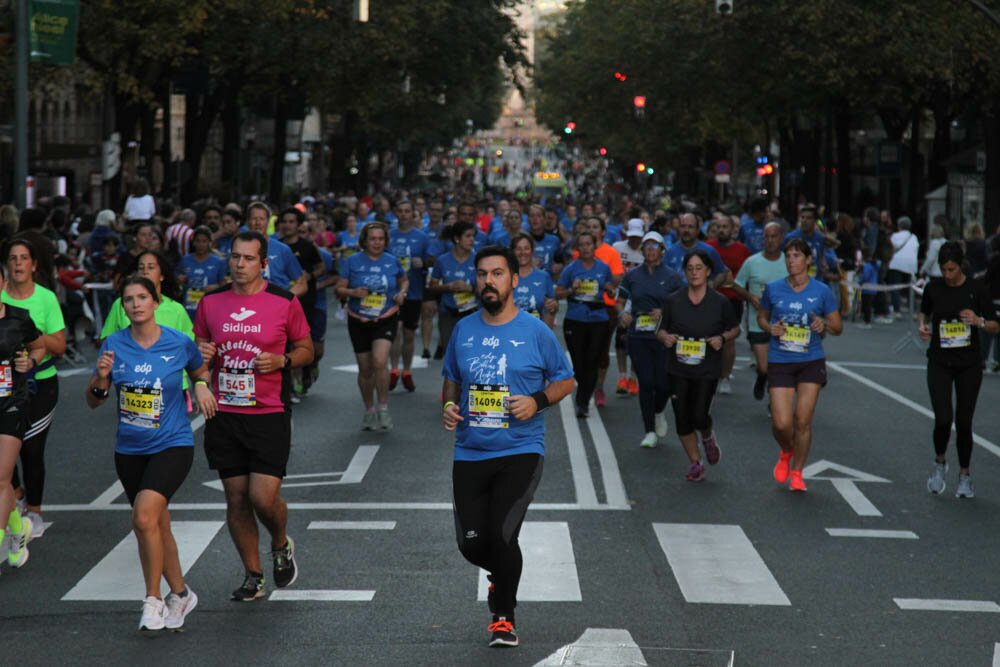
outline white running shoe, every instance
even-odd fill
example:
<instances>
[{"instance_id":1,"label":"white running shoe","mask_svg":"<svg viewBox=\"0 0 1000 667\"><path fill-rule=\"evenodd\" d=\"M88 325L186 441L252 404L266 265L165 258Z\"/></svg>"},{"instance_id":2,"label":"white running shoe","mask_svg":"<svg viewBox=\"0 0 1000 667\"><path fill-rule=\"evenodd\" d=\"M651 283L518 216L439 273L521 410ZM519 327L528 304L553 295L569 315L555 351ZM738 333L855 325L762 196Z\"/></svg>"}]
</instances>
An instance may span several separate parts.
<instances>
[{"instance_id":1,"label":"white running shoe","mask_svg":"<svg viewBox=\"0 0 1000 667\"><path fill-rule=\"evenodd\" d=\"M648 448L652 448L656 446L658 438L656 432L647 432L641 442L639 447Z\"/></svg>"},{"instance_id":2,"label":"white running shoe","mask_svg":"<svg viewBox=\"0 0 1000 667\"><path fill-rule=\"evenodd\" d=\"M927 482L927 488L929 492L936 495L941 493L945 490L946 486L945 476L948 470L947 463L941 463L935 462L933 471Z\"/></svg>"},{"instance_id":3,"label":"white running shoe","mask_svg":"<svg viewBox=\"0 0 1000 667\"><path fill-rule=\"evenodd\" d=\"M30 541L33 530L33 525L31 520L22 515L22 531L18 534L9 534L7 540L7 560L11 567L15 568L19 568L26 564L29 557L28 542Z\"/></svg>"},{"instance_id":4,"label":"white running shoe","mask_svg":"<svg viewBox=\"0 0 1000 667\"><path fill-rule=\"evenodd\" d=\"M957 488L955 494L956 498L968 498L970 499L975 497L970 475L960 474Z\"/></svg>"},{"instance_id":5,"label":"white running shoe","mask_svg":"<svg viewBox=\"0 0 1000 667\"><path fill-rule=\"evenodd\" d=\"M197 606L198 598L194 591L186 586L186 590L187 594L183 597L172 592L167 595L164 602L166 608L165 621L165 627L169 629L178 629L183 627L186 616Z\"/></svg>"},{"instance_id":6,"label":"white running shoe","mask_svg":"<svg viewBox=\"0 0 1000 667\"><path fill-rule=\"evenodd\" d=\"M668 426L665 410L655 414L655 432L656 436L663 438L667 436Z\"/></svg>"},{"instance_id":7,"label":"white running shoe","mask_svg":"<svg viewBox=\"0 0 1000 667\"><path fill-rule=\"evenodd\" d=\"M721 395L728 395L732 394L732 386L730 381L727 377L720 380L718 387L718 393Z\"/></svg>"},{"instance_id":8,"label":"white running shoe","mask_svg":"<svg viewBox=\"0 0 1000 667\"><path fill-rule=\"evenodd\" d=\"M141 631L154 631L161 630L165 627L166 617L166 607L164 601L154 596L148 596L144 599L139 629Z\"/></svg>"},{"instance_id":9,"label":"white running shoe","mask_svg":"<svg viewBox=\"0 0 1000 667\"><path fill-rule=\"evenodd\" d=\"M22 517L27 516L27 518L31 520L32 524L32 528L31 539L33 540L42 537L45 531L45 527L43 519L41 515L35 512L27 512L26 514L22 513Z\"/></svg>"}]
</instances>

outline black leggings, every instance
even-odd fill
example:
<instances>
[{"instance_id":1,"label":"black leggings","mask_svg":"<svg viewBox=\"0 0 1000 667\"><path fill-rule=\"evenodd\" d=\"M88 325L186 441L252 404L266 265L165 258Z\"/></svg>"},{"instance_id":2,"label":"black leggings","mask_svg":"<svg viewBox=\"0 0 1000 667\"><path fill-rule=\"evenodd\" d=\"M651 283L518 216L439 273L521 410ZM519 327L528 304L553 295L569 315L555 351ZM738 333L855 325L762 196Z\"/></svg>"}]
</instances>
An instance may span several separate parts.
<instances>
[{"instance_id":1,"label":"black leggings","mask_svg":"<svg viewBox=\"0 0 1000 667\"><path fill-rule=\"evenodd\" d=\"M935 452L939 456L943 456L946 452L953 422L957 433L956 443L960 468L969 468L973 444L973 435L972 422L983 375L981 366L977 363L969 366L956 366L945 361L929 359L927 369L927 382L931 401L935 416L933 435ZM955 404L954 411L952 405L952 388L954 384Z\"/></svg>"},{"instance_id":2,"label":"black leggings","mask_svg":"<svg viewBox=\"0 0 1000 667\"><path fill-rule=\"evenodd\" d=\"M670 396L670 384L667 369L667 350L661 342L653 338L638 338L633 335L628 337L627 346L639 387L639 403L645 431L652 432L655 428L655 414L664 411Z\"/></svg>"},{"instance_id":3,"label":"black leggings","mask_svg":"<svg viewBox=\"0 0 1000 667\"><path fill-rule=\"evenodd\" d=\"M37 393L30 395L27 409L28 423L20 453L20 458L23 469L23 483L26 501L29 506L42 506L45 476L44 453L48 433L50 428L59 394L58 375L42 380L37 380ZM23 485L16 466L12 478L12 485L16 488Z\"/></svg>"},{"instance_id":4,"label":"black leggings","mask_svg":"<svg viewBox=\"0 0 1000 667\"><path fill-rule=\"evenodd\" d=\"M676 431L679 436L686 436L697 430L703 432L712 429L712 420L710 415L711 405L717 388L718 378L690 378L671 374L670 383L673 390L673 409L676 421Z\"/></svg>"},{"instance_id":5,"label":"black leggings","mask_svg":"<svg viewBox=\"0 0 1000 667\"><path fill-rule=\"evenodd\" d=\"M577 384L576 405L586 411L596 385L600 357L602 353L606 354L608 345L608 325L607 321L585 322L566 319L564 323L564 337L571 359Z\"/></svg>"},{"instance_id":6,"label":"black leggings","mask_svg":"<svg viewBox=\"0 0 1000 667\"><path fill-rule=\"evenodd\" d=\"M456 533L459 550L468 561L490 573L494 588L495 605L498 614L511 616L516 606L516 597L521 575L523 562L518 537L525 515L542 475L543 457L537 454L522 454L477 461L454 461L453 466L453 486Z\"/></svg>"}]
</instances>

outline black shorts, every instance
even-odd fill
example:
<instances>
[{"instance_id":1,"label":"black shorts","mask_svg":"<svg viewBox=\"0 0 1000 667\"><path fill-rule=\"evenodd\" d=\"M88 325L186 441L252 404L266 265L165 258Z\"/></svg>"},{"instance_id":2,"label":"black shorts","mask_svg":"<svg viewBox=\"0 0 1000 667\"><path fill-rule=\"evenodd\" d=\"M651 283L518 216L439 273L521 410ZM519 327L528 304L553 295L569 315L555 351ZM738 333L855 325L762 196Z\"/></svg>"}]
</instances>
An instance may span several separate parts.
<instances>
[{"instance_id":1,"label":"black shorts","mask_svg":"<svg viewBox=\"0 0 1000 667\"><path fill-rule=\"evenodd\" d=\"M286 410L281 412L257 414L246 414L226 412L218 412L215 417L206 421L204 441L206 457L210 468L217 471L221 479L257 473L281 478L285 477L291 444L291 412Z\"/></svg>"},{"instance_id":2,"label":"black shorts","mask_svg":"<svg viewBox=\"0 0 1000 667\"><path fill-rule=\"evenodd\" d=\"M409 299L404 301L399 311L399 318L404 328L412 331L417 329L419 325L422 305L423 301Z\"/></svg>"},{"instance_id":3,"label":"black shorts","mask_svg":"<svg viewBox=\"0 0 1000 667\"><path fill-rule=\"evenodd\" d=\"M0 414L0 435L16 437L19 440L23 440L27 425L28 416L26 410L19 409L13 405L8 409Z\"/></svg>"},{"instance_id":4,"label":"black shorts","mask_svg":"<svg viewBox=\"0 0 1000 667\"><path fill-rule=\"evenodd\" d=\"M315 309L310 324L310 331L311 339L315 342L322 342L325 338L327 327L328 318L326 310Z\"/></svg>"},{"instance_id":5,"label":"black shorts","mask_svg":"<svg viewBox=\"0 0 1000 667\"><path fill-rule=\"evenodd\" d=\"M434 294L430 294L429 290L425 289L424 293L423 302L434 302L439 305L440 305L443 294L441 293Z\"/></svg>"},{"instance_id":6,"label":"black shorts","mask_svg":"<svg viewBox=\"0 0 1000 667\"><path fill-rule=\"evenodd\" d=\"M143 490L152 490L162 495L169 501L186 478L193 463L194 446L173 446L154 454L143 455L115 453L115 465L118 477L128 498L130 505L134 505L138 493Z\"/></svg>"},{"instance_id":7,"label":"black shorts","mask_svg":"<svg viewBox=\"0 0 1000 667\"><path fill-rule=\"evenodd\" d=\"M744 309L744 301L737 299L729 299L729 302L733 309L737 322L742 324Z\"/></svg>"},{"instance_id":8,"label":"black shorts","mask_svg":"<svg viewBox=\"0 0 1000 667\"><path fill-rule=\"evenodd\" d=\"M827 383L827 372L824 358L812 361L783 363L768 363L767 381L769 386L773 388L795 388L800 384L807 383L818 384L824 388Z\"/></svg>"},{"instance_id":9,"label":"black shorts","mask_svg":"<svg viewBox=\"0 0 1000 667\"><path fill-rule=\"evenodd\" d=\"M769 345L771 337L769 333L762 331L747 331L747 340L750 345Z\"/></svg>"},{"instance_id":10,"label":"black shorts","mask_svg":"<svg viewBox=\"0 0 1000 667\"><path fill-rule=\"evenodd\" d=\"M348 317L348 331L355 354L371 352L373 341L383 339L393 342L396 334L398 319L398 313L379 320L365 322L355 317Z\"/></svg>"},{"instance_id":11,"label":"black shorts","mask_svg":"<svg viewBox=\"0 0 1000 667\"><path fill-rule=\"evenodd\" d=\"M623 327L617 327L614 338L616 350L625 350L627 347L627 329Z\"/></svg>"}]
</instances>

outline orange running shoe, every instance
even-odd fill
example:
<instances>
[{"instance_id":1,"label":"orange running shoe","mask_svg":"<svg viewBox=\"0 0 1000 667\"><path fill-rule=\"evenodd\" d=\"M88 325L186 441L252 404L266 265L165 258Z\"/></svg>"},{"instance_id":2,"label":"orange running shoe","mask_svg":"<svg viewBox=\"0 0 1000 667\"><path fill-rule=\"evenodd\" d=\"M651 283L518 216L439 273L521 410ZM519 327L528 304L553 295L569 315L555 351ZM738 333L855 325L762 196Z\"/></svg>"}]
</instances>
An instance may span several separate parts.
<instances>
[{"instance_id":1,"label":"orange running shoe","mask_svg":"<svg viewBox=\"0 0 1000 667\"><path fill-rule=\"evenodd\" d=\"M389 391L394 390L398 383L399 379L399 374L398 370L394 368L390 371L389 388L388 386Z\"/></svg>"},{"instance_id":2,"label":"orange running shoe","mask_svg":"<svg viewBox=\"0 0 1000 667\"><path fill-rule=\"evenodd\" d=\"M805 492L807 488L802 476L802 471L795 470L791 472L790 490L800 492Z\"/></svg>"},{"instance_id":3,"label":"orange running shoe","mask_svg":"<svg viewBox=\"0 0 1000 667\"><path fill-rule=\"evenodd\" d=\"M638 382L636 378L630 378L628 381L628 393L631 395L638 395L639 391L639 387Z\"/></svg>"},{"instance_id":4,"label":"orange running shoe","mask_svg":"<svg viewBox=\"0 0 1000 667\"><path fill-rule=\"evenodd\" d=\"M415 391L415 384L411 373L405 370L402 375L402 382L405 389L409 392Z\"/></svg>"},{"instance_id":5,"label":"orange running shoe","mask_svg":"<svg viewBox=\"0 0 1000 667\"><path fill-rule=\"evenodd\" d=\"M624 377L620 377L617 382L616 387L616 394L621 395L627 395L629 388L629 383L628 379Z\"/></svg>"},{"instance_id":6,"label":"orange running shoe","mask_svg":"<svg viewBox=\"0 0 1000 667\"><path fill-rule=\"evenodd\" d=\"M773 470L773 475L776 482L783 484L788 480L790 468L790 462L793 456L791 452L786 452L782 451L780 454L779 459Z\"/></svg>"}]
</instances>

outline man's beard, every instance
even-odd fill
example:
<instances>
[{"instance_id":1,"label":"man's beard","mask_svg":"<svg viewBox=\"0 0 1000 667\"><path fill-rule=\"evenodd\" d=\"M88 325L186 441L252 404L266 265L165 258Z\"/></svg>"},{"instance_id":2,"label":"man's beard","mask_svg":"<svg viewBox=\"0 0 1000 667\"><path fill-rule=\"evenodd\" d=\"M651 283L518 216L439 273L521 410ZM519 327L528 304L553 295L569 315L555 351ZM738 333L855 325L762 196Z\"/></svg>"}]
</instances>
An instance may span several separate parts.
<instances>
[{"instance_id":1,"label":"man's beard","mask_svg":"<svg viewBox=\"0 0 1000 667\"><path fill-rule=\"evenodd\" d=\"M484 287L479 296L483 308L489 315L496 315L502 310L505 304L505 300L501 298L498 291L489 287ZM484 298L488 292L494 295L498 298L489 301Z\"/></svg>"}]
</instances>

